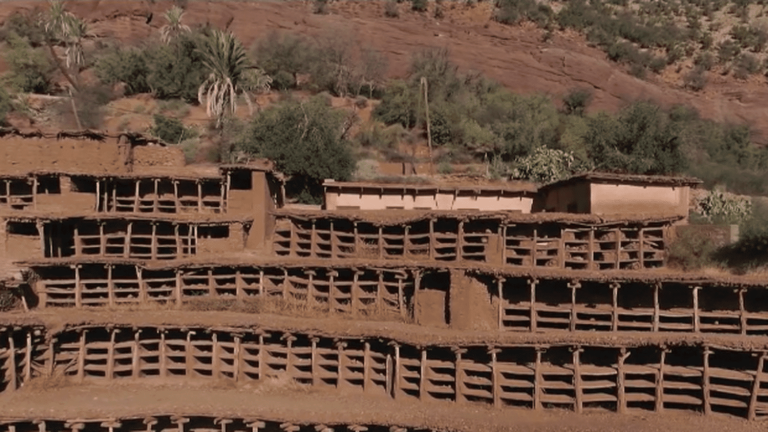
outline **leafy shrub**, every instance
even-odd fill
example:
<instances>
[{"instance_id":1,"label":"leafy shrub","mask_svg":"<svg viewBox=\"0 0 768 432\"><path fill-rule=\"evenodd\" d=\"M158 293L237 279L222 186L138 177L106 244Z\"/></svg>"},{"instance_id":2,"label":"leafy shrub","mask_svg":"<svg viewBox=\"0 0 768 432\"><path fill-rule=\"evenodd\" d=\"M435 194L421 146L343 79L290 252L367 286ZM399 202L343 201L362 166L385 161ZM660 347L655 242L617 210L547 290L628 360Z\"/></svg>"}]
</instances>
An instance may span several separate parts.
<instances>
[{"instance_id":1,"label":"leafy shrub","mask_svg":"<svg viewBox=\"0 0 768 432\"><path fill-rule=\"evenodd\" d=\"M445 175L453 173L453 168L451 164L447 162L443 162L439 164L437 168L437 172L440 174Z\"/></svg>"},{"instance_id":2,"label":"leafy shrub","mask_svg":"<svg viewBox=\"0 0 768 432\"><path fill-rule=\"evenodd\" d=\"M763 258L763 263L766 254L768 254L768 206L763 202L757 202L752 217L745 221L740 227L739 240L734 249L741 253L746 255L751 258Z\"/></svg>"},{"instance_id":3,"label":"leafy shrub","mask_svg":"<svg viewBox=\"0 0 768 432\"><path fill-rule=\"evenodd\" d=\"M44 42L44 28L41 23L39 11L33 11L29 13L24 13L17 11L10 15L3 24L2 28L0 28L0 40L7 40L11 38L15 35L29 42L32 47L40 47Z\"/></svg>"},{"instance_id":4,"label":"leafy shrub","mask_svg":"<svg viewBox=\"0 0 768 432\"><path fill-rule=\"evenodd\" d=\"M729 40L721 42L718 46L718 58L721 64L726 63L732 60L737 57L741 53L741 49L737 43Z\"/></svg>"},{"instance_id":5,"label":"leafy shrub","mask_svg":"<svg viewBox=\"0 0 768 432\"><path fill-rule=\"evenodd\" d=\"M735 76L740 79L746 79L748 76L759 73L762 66L759 61L753 54L743 53L736 59L734 73Z\"/></svg>"},{"instance_id":6,"label":"leafy shrub","mask_svg":"<svg viewBox=\"0 0 768 432\"><path fill-rule=\"evenodd\" d=\"M707 82L705 69L699 66L695 66L689 73L684 76L683 80L685 87L691 90L695 91L699 91L703 90Z\"/></svg>"},{"instance_id":7,"label":"leafy shrub","mask_svg":"<svg viewBox=\"0 0 768 432\"><path fill-rule=\"evenodd\" d=\"M5 126L6 122L5 118L8 112L10 112L12 108L11 99L10 95L8 94L6 90L0 87L0 126Z\"/></svg>"},{"instance_id":8,"label":"leafy shrub","mask_svg":"<svg viewBox=\"0 0 768 432\"><path fill-rule=\"evenodd\" d=\"M716 264L716 255L719 249L711 237L699 235L695 230L680 230L674 242L671 243L668 255L668 261L670 266L680 268L687 271L696 270Z\"/></svg>"},{"instance_id":9,"label":"leafy shrub","mask_svg":"<svg viewBox=\"0 0 768 432\"><path fill-rule=\"evenodd\" d=\"M6 84L20 92L47 94L52 92L53 88L52 76L56 67L42 48L33 48L29 42L15 34L11 34L7 41L9 48L5 55L5 59L10 71L5 77Z\"/></svg>"},{"instance_id":10,"label":"leafy shrub","mask_svg":"<svg viewBox=\"0 0 768 432\"><path fill-rule=\"evenodd\" d=\"M271 107L258 114L251 123L242 141L237 144L239 148L249 154L257 154L274 161L278 170L291 177L285 188L291 196L297 197L299 201L309 203L319 203L322 197L322 183L325 179L348 180L355 168L355 162L348 143L339 133L346 118L345 112L331 108L326 99L320 96L316 96L306 102L291 100Z\"/></svg>"},{"instance_id":11,"label":"leafy shrub","mask_svg":"<svg viewBox=\"0 0 768 432\"><path fill-rule=\"evenodd\" d=\"M110 85L118 83L125 83L126 95L130 95L149 92L150 88L147 79L149 72L146 55L145 51L137 48L129 48L125 49L118 47L110 48L97 59L94 67L95 73L101 82Z\"/></svg>"},{"instance_id":12,"label":"leafy shrub","mask_svg":"<svg viewBox=\"0 0 768 432\"><path fill-rule=\"evenodd\" d=\"M191 139L196 137L194 131L187 129L181 121L175 118L167 117L160 114L154 114L153 119L154 123L150 130L151 134L167 143L175 144L185 140Z\"/></svg>"},{"instance_id":13,"label":"leafy shrub","mask_svg":"<svg viewBox=\"0 0 768 432\"><path fill-rule=\"evenodd\" d=\"M715 64L715 59L713 55L708 52L703 52L699 54L694 58L694 65L701 68L703 70L709 71Z\"/></svg>"},{"instance_id":14,"label":"leafy shrub","mask_svg":"<svg viewBox=\"0 0 768 432\"><path fill-rule=\"evenodd\" d=\"M256 62L269 76L273 77L273 82L277 88L282 89L294 88L299 74L309 73L312 69L312 63L316 61L317 47L310 41L302 36L289 33L282 34L273 31L254 45L252 52Z\"/></svg>"},{"instance_id":15,"label":"leafy shrub","mask_svg":"<svg viewBox=\"0 0 768 432\"><path fill-rule=\"evenodd\" d=\"M514 168L511 174L513 178L527 180L542 183L547 183L563 179L568 177L572 174L572 170L575 160L573 154L560 150L539 147L533 151L530 155L516 159L514 163Z\"/></svg>"},{"instance_id":16,"label":"leafy shrub","mask_svg":"<svg viewBox=\"0 0 768 432\"><path fill-rule=\"evenodd\" d=\"M412 10L420 12L422 12L426 11L428 7L428 3L427 0L412 0Z\"/></svg>"},{"instance_id":17,"label":"leafy shrub","mask_svg":"<svg viewBox=\"0 0 768 432\"><path fill-rule=\"evenodd\" d=\"M496 0L496 6L498 9L494 15L494 19L499 22L505 24L515 24L525 19L533 22L541 26L545 25L553 19L553 11L548 5L531 0Z\"/></svg>"},{"instance_id":18,"label":"leafy shrub","mask_svg":"<svg viewBox=\"0 0 768 432\"><path fill-rule=\"evenodd\" d=\"M579 89L572 89L562 98L565 114L582 116L592 99L592 92L588 89L583 88Z\"/></svg>"}]
</instances>

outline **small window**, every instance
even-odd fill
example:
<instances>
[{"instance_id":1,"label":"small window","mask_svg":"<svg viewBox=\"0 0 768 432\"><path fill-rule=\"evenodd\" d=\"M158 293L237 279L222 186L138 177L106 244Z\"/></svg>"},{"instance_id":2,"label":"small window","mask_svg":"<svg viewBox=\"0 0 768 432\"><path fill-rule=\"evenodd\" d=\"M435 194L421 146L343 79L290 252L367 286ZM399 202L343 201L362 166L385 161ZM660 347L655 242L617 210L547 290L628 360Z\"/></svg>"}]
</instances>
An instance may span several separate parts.
<instances>
[{"instance_id":1,"label":"small window","mask_svg":"<svg viewBox=\"0 0 768 432\"><path fill-rule=\"evenodd\" d=\"M229 226L223 225L225 226L200 226L198 229L198 238L208 238L212 239L219 238L229 238Z\"/></svg>"},{"instance_id":2,"label":"small window","mask_svg":"<svg viewBox=\"0 0 768 432\"><path fill-rule=\"evenodd\" d=\"M358 210L361 208L358 206L337 206L337 209L340 210Z\"/></svg>"},{"instance_id":3,"label":"small window","mask_svg":"<svg viewBox=\"0 0 768 432\"><path fill-rule=\"evenodd\" d=\"M61 194L60 178L57 176L45 176L38 178L37 189L37 194Z\"/></svg>"},{"instance_id":4,"label":"small window","mask_svg":"<svg viewBox=\"0 0 768 432\"><path fill-rule=\"evenodd\" d=\"M72 177L71 180L72 186L71 188L72 192L89 193L96 193L96 180L92 178L84 177Z\"/></svg>"},{"instance_id":5,"label":"small window","mask_svg":"<svg viewBox=\"0 0 768 432\"><path fill-rule=\"evenodd\" d=\"M252 174L250 171L242 170L238 170L230 172L230 189L235 190L252 190L253 186L252 181Z\"/></svg>"},{"instance_id":6,"label":"small window","mask_svg":"<svg viewBox=\"0 0 768 432\"><path fill-rule=\"evenodd\" d=\"M9 222L7 228L8 234L28 236L35 236L39 235L37 227L35 223L25 222Z\"/></svg>"}]
</instances>

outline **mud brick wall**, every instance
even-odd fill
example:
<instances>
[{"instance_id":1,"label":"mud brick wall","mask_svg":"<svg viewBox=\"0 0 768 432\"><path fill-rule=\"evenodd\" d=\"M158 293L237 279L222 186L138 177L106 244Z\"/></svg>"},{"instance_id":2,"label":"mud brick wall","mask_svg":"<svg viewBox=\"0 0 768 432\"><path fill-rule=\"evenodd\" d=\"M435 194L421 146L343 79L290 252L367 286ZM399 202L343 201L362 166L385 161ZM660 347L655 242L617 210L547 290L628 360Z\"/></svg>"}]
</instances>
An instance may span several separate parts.
<instances>
[{"instance_id":1,"label":"mud brick wall","mask_svg":"<svg viewBox=\"0 0 768 432\"><path fill-rule=\"evenodd\" d=\"M185 158L182 150L178 147L170 147L150 145L151 146L137 146L132 148L132 163L134 167L155 167L159 166L164 167L181 167L185 165Z\"/></svg>"},{"instance_id":2,"label":"mud brick wall","mask_svg":"<svg viewBox=\"0 0 768 432\"><path fill-rule=\"evenodd\" d=\"M94 140L65 138L60 140L44 138L26 138L9 136L0 139L0 172L7 174L19 173L24 174L35 171L89 172L111 174L129 172L124 160L125 147L130 144L117 144L112 141L99 142Z\"/></svg>"},{"instance_id":3,"label":"mud brick wall","mask_svg":"<svg viewBox=\"0 0 768 432\"><path fill-rule=\"evenodd\" d=\"M277 218L272 244L273 253L280 257L341 259L350 258L387 259L497 264L512 267L539 267L581 270L637 270L664 267L669 223L625 224L587 226L563 223L546 223L526 222L507 224L495 219L479 219L467 221L448 217L386 225L378 225L364 221L322 218L307 220L288 216Z\"/></svg>"},{"instance_id":4,"label":"mud brick wall","mask_svg":"<svg viewBox=\"0 0 768 432\"><path fill-rule=\"evenodd\" d=\"M243 382L285 375L303 384L375 394L401 400L442 400L465 404L490 404L497 408L566 409L579 413L589 408L607 408L621 413L633 410L663 411L668 409L726 413L753 419L768 416L768 398L762 390L768 383L766 352L711 346L670 343L662 345L653 343L627 344L617 341L615 346L593 345L586 339L578 343L519 343L493 346L428 344L419 346L385 337L321 336L267 329L241 329L236 331L217 329L165 327L116 327L108 329L94 326L63 330L49 336L50 343L32 337L32 329L5 331L2 339L8 339L4 352L16 353L5 364L5 377L22 382L45 373L61 373L79 382L127 379L158 380L195 378ZM24 373L18 378L16 360L23 357ZM21 347L15 346L19 340L28 341Z\"/></svg>"}]
</instances>

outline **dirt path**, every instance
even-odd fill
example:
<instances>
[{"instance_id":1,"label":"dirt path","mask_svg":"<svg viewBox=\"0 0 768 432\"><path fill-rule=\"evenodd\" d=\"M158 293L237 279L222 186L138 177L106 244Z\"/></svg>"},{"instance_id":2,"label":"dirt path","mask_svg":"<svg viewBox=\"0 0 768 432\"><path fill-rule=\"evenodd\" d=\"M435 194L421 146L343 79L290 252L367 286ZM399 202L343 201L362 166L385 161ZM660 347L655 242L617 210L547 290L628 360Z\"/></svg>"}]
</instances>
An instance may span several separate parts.
<instances>
[{"instance_id":1,"label":"dirt path","mask_svg":"<svg viewBox=\"0 0 768 432\"><path fill-rule=\"evenodd\" d=\"M167 414L192 415L211 415L229 417L250 417L281 421L333 424L343 423L391 425L472 432L511 431L628 431L724 432L733 431L745 432L765 430L766 423L749 422L724 416L715 415L708 417L698 415L672 412L661 414L641 412L624 415L595 411L580 416L569 412L535 412L528 410L501 411L482 406L447 403L425 403L403 402L364 396L360 394L341 394L329 391L307 391L275 382L253 387L231 388L201 384L168 384L150 387L126 384L109 387L93 385L64 387L33 391L25 389L0 397L0 419L44 418L53 419L123 418Z\"/></svg>"}]
</instances>

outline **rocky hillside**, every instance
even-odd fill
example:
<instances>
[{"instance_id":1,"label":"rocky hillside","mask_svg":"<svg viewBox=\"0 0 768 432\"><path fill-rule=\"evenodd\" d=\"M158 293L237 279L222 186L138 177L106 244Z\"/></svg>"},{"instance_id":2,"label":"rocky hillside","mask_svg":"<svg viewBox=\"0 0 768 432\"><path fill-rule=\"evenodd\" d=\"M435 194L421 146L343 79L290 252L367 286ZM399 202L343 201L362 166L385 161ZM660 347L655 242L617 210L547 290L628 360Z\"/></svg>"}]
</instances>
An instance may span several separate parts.
<instances>
[{"instance_id":1,"label":"rocky hillside","mask_svg":"<svg viewBox=\"0 0 768 432\"><path fill-rule=\"evenodd\" d=\"M412 12L410 2L395 3L398 16L386 16L386 2L336 0L327 5L325 14L316 14L312 1L190 1L186 3L185 21L191 25L207 23L232 30L247 46L274 29L309 35L318 35L332 31L345 35L353 43L366 45L386 53L390 62L389 74L394 77L404 75L412 53L427 47L449 47L453 60L464 69L475 69L500 82L513 91L523 93L545 93L557 97L576 87L587 87L595 91L591 110L615 110L637 99L651 99L667 106L678 103L686 103L698 109L703 116L717 121L750 124L755 144L768 144L768 121L762 113L768 105L768 88L763 77L754 76L745 81L717 74L703 91L695 92L684 89L681 72L666 71L660 75L651 74L640 80L628 72L626 66L612 62L600 48L590 46L585 36L571 30L547 30L526 21L511 26L492 20L495 9L489 2L442 2L440 14L434 14L435 4L430 1L426 12ZM174 2L141 0L126 2L84 0L66 2L69 10L86 20L93 35L98 38L115 38L126 43L137 42L156 32L162 24L162 14ZM4 20L16 11L45 7L43 2L18 0L0 3L0 20Z\"/></svg>"}]
</instances>

